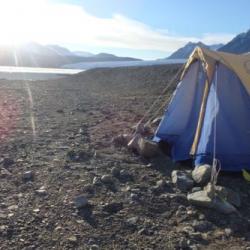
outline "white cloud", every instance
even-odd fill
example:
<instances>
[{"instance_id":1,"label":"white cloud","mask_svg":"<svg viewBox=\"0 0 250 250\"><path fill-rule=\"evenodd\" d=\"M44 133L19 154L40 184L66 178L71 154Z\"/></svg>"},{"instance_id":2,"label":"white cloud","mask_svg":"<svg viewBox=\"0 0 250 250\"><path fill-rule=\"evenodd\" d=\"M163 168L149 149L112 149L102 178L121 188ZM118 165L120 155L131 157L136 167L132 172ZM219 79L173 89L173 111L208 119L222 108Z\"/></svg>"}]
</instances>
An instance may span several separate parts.
<instances>
[{"instance_id":1,"label":"white cloud","mask_svg":"<svg viewBox=\"0 0 250 250\"><path fill-rule=\"evenodd\" d=\"M115 13L111 18L99 18L88 13L81 7L77 5L53 3L47 0L7 0L0 0L0 19L1 41L7 43L29 41L35 41L43 43L57 43L80 44L88 46L96 46L114 48L123 48L143 50L155 50L159 51L170 52L179 48L189 41L202 41L208 44L226 42L232 38L233 34L205 34L200 37L188 37L176 36L169 34L167 30L159 30L137 21Z\"/></svg>"}]
</instances>

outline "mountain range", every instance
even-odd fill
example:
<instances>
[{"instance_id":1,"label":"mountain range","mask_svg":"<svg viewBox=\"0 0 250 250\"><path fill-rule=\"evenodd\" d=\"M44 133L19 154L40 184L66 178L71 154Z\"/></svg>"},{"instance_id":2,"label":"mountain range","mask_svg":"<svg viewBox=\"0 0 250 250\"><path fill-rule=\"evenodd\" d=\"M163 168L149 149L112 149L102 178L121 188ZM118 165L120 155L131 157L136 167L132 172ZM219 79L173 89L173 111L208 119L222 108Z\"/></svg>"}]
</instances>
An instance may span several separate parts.
<instances>
[{"instance_id":1,"label":"mountain range","mask_svg":"<svg viewBox=\"0 0 250 250\"><path fill-rule=\"evenodd\" d=\"M246 32L244 32L240 34L235 37L229 42L225 45L223 47L219 48L219 51L228 52L238 54L250 52L250 29Z\"/></svg>"},{"instance_id":2,"label":"mountain range","mask_svg":"<svg viewBox=\"0 0 250 250\"><path fill-rule=\"evenodd\" d=\"M37 67L60 67L66 64L70 64L82 62L94 62L127 61L139 61L142 59L138 59L130 57L120 57L112 54L104 53L94 54L87 52L81 51L77 51L73 52L66 48L56 45L41 45L37 43L32 42L16 46L0 46L0 65L5 66L14 66Z\"/></svg>"},{"instance_id":3,"label":"mountain range","mask_svg":"<svg viewBox=\"0 0 250 250\"><path fill-rule=\"evenodd\" d=\"M53 67L51 68L61 67L64 65L69 65L81 63L115 62L143 61L140 59L129 57L120 57L112 54L104 53L95 54L85 51L72 51L64 47L57 45L42 45L37 43L32 42L16 46L0 46L0 65L5 66L15 66L38 67ZM198 46L215 50L239 54L250 52L250 30L249 30L236 36L225 45L219 44L207 45L201 42L194 43L190 42L181 48L174 52L169 57L162 59L187 59L197 45Z\"/></svg>"},{"instance_id":4,"label":"mountain range","mask_svg":"<svg viewBox=\"0 0 250 250\"><path fill-rule=\"evenodd\" d=\"M167 58L165 59L187 59L194 49L197 46L205 48L208 48L212 50L216 50L226 52L233 53L237 54L248 53L250 52L250 29L246 32L240 33L240 34L236 36L230 41L226 44L221 44L207 45L201 42L195 43L190 42L188 43L183 47L179 49L173 53Z\"/></svg>"},{"instance_id":5,"label":"mountain range","mask_svg":"<svg viewBox=\"0 0 250 250\"><path fill-rule=\"evenodd\" d=\"M189 42L183 47L179 49L170 55L167 59L187 59L195 48L196 47L198 46L203 48L207 48L213 50L217 50L223 46L223 44L221 44L207 45L201 42L193 43L194 42Z\"/></svg>"}]
</instances>

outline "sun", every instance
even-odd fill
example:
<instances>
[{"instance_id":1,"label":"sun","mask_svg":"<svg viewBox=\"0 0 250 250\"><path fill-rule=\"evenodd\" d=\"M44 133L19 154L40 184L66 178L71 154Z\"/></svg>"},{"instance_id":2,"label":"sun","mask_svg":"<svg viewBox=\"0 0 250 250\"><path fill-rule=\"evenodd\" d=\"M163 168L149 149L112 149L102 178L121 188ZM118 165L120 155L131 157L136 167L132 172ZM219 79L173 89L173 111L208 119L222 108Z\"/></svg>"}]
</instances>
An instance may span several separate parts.
<instances>
[{"instance_id":1,"label":"sun","mask_svg":"<svg viewBox=\"0 0 250 250\"><path fill-rule=\"evenodd\" d=\"M0 0L0 30L1 34L0 39L0 45L17 45L36 39L37 34L37 30L40 29L43 23L43 19L47 16L43 16L46 8L47 1L43 0L38 0L34 1L30 0Z\"/></svg>"}]
</instances>

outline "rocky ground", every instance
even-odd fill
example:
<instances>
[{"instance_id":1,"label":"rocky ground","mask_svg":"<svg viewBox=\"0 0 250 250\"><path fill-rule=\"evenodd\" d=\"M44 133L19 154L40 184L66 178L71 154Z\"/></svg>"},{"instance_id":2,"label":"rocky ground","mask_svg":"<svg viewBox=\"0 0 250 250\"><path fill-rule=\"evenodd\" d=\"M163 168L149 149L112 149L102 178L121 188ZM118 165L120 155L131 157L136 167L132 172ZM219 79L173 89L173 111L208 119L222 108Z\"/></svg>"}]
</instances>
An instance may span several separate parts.
<instances>
[{"instance_id":1,"label":"rocky ground","mask_svg":"<svg viewBox=\"0 0 250 250\"><path fill-rule=\"evenodd\" d=\"M226 216L212 209L195 207L187 199L187 192L179 190L171 180L172 169L192 169L179 165L175 165L165 156L161 155L151 160L147 160L129 151L124 147L116 147L111 140L119 134L132 132L132 127L136 124L180 66L179 65L132 68L108 69L91 70L78 75L56 80L42 81L14 81L0 80L0 150L1 154L0 167L0 249L154 249L250 249L250 196L249 185L238 175L220 174L219 184L230 187L240 195L241 205L237 212Z\"/></svg>"}]
</instances>

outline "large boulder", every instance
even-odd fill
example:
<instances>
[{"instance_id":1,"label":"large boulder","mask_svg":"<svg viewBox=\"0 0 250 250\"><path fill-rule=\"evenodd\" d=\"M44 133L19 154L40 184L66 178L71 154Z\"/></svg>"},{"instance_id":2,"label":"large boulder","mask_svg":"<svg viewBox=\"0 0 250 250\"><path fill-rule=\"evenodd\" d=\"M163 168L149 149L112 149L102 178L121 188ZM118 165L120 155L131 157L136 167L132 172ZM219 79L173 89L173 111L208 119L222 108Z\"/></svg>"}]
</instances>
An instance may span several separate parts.
<instances>
[{"instance_id":1,"label":"large boulder","mask_svg":"<svg viewBox=\"0 0 250 250\"><path fill-rule=\"evenodd\" d=\"M192 172L192 177L195 182L199 185L205 185L210 181L211 177L212 166L207 164L203 164L205 165L196 166Z\"/></svg>"}]
</instances>

